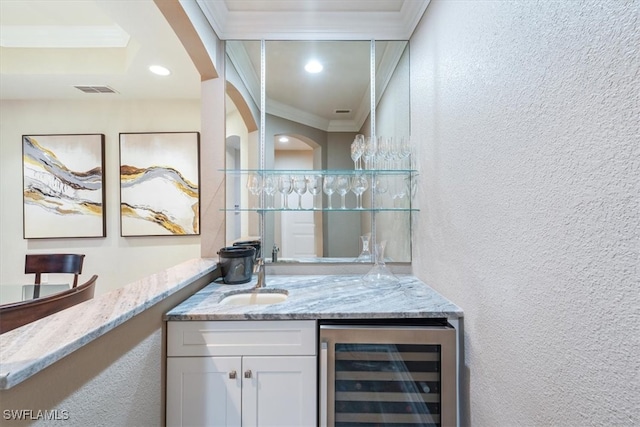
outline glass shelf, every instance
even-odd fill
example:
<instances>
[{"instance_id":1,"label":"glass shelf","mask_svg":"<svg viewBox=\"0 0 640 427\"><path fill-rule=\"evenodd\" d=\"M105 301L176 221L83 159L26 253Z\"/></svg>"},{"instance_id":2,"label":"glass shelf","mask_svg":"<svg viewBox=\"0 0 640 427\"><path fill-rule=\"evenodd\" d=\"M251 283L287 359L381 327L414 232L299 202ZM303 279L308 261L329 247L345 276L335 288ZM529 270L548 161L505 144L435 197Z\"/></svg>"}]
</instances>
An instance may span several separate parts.
<instances>
[{"instance_id":1,"label":"glass shelf","mask_svg":"<svg viewBox=\"0 0 640 427\"><path fill-rule=\"evenodd\" d=\"M382 207L378 208L364 208L360 209L356 208L345 208L347 209L337 208L298 209L270 208L230 208L220 209L221 211L232 212L362 212L360 213L369 212L418 212L420 209L412 208L387 208Z\"/></svg>"},{"instance_id":2,"label":"glass shelf","mask_svg":"<svg viewBox=\"0 0 640 427\"><path fill-rule=\"evenodd\" d=\"M375 169L355 170L351 169L343 170L284 170L280 169L276 170L270 169L221 169L220 171L230 175L243 175L252 173L262 175L356 175L360 174L375 175L417 175L417 170L407 169Z\"/></svg>"},{"instance_id":3,"label":"glass shelf","mask_svg":"<svg viewBox=\"0 0 640 427\"><path fill-rule=\"evenodd\" d=\"M392 212L417 212L418 209L413 208L410 194L414 194L416 181L418 174L416 170L405 169L399 170L383 170L379 169L357 170L350 169L332 170L261 169L260 169L223 169L227 179L236 182L231 186L239 188L246 186L246 182L252 175L258 177L258 183L269 177L289 176L293 178L302 176L306 177L315 176L323 177L323 181L329 176L343 176L352 177L361 175L367 178L368 183L361 194L365 195L369 192L368 200L359 208L352 196L354 192L348 190L350 201L345 209L340 206L340 197L338 191L333 191L333 207L321 206L312 209L309 203L300 209L294 201L290 200L287 207L287 203L283 203L281 198L283 193L276 190L270 196L277 202L265 204L272 207L262 207L256 200L262 190L253 193L241 203L231 207L222 208L221 210L227 212L256 212L260 213L275 212L355 212L365 213ZM372 202L371 200L372 182L376 183L376 188L385 188L379 191ZM394 189L398 189L398 193L391 198L388 192ZM295 200L295 191L289 191L293 199ZM323 199L323 191L316 195ZM300 195L310 193L304 190ZM314 206L319 206L318 202L313 202ZM324 199L326 204L326 193L324 193ZM317 196L314 200L318 200Z\"/></svg>"}]
</instances>

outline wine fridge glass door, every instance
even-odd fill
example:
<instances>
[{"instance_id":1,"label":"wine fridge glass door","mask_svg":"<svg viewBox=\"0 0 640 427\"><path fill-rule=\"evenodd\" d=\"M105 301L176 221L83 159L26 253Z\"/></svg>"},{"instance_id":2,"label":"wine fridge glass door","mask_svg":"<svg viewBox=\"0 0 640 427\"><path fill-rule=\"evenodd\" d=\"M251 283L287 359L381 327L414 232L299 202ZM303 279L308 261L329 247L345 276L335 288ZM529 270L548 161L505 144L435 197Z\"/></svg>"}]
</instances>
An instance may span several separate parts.
<instances>
[{"instance_id":1,"label":"wine fridge glass door","mask_svg":"<svg viewBox=\"0 0 640 427\"><path fill-rule=\"evenodd\" d=\"M320 331L321 365L321 425L334 426L361 425L456 426L456 375L455 330L449 326L388 326L321 325Z\"/></svg>"}]
</instances>

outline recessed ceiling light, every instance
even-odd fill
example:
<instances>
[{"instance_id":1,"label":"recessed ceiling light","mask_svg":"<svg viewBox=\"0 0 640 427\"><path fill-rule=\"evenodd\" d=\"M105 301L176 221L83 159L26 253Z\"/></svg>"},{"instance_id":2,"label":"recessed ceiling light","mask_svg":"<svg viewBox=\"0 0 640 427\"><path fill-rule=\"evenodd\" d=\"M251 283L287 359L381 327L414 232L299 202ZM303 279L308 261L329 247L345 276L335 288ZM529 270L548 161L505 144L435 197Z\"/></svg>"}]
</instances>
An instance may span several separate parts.
<instances>
[{"instance_id":1,"label":"recessed ceiling light","mask_svg":"<svg viewBox=\"0 0 640 427\"><path fill-rule=\"evenodd\" d=\"M283 136L279 138L279 142L284 143L285 143L289 142L289 138L285 136Z\"/></svg>"},{"instance_id":2,"label":"recessed ceiling light","mask_svg":"<svg viewBox=\"0 0 640 427\"><path fill-rule=\"evenodd\" d=\"M312 73L318 73L322 71L323 67L321 63L316 60L310 60L304 67L307 72Z\"/></svg>"},{"instance_id":3,"label":"recessed ceiling light","mask_svg":"<svg viewBox=\"0 0 640 427\"><path fill-rule=\"evenodd\" d=\"M163 76L167 76L171 74L170 70L162 66L158 65L150 65L149 70L153 73L157 75Z\"/></svg>"}]
</instances>

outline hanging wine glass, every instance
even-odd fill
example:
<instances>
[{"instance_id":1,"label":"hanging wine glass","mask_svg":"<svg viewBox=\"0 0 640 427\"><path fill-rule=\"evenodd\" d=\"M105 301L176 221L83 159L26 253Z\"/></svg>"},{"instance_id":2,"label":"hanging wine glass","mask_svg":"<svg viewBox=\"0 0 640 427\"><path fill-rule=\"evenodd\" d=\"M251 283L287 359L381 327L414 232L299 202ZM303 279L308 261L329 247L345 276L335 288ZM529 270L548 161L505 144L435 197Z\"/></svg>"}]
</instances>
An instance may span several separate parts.
<instances>
[{"instance_id":1,"label":"hanging wine glass","mask_svg":"<svg viewBox=\"0 0 640 427\"><path fill-rule=\"evenodd\" d=\"M326 175L323 179L323 191L327 196L328 200L327 207L328 209L332 209L332 204L331 197L332 195L335 191L335 185L336 177L332 175Z\"/></svg>"},{"instance_id":2,"label":"hanging wine glass","mask_svg":"<svg viewBox=\"0 0 640 427\"><path fill-rule=\"evenodd\" d=\"M340 195L341 199L341 209L346 209L345 198L346 200L346 194L350 191L351 185L349 176L345 175L338 175L336 179L336 185L335 183L336 192Z\"/></svg>"},{"instance_id":3,"label":"hanging wine glass","mask_svg":"<svg viewBox=\"0 0 640 427\"><path fill-rule=\"evenodd\" d=\"M356 209L362 209L362 195L367 189L369 185L366 177L362 174L357 174L352 177L351 189L356 196Z\"/></svg>"},{"instance_id":4,"label":"hanging wine glass","mask_svg":"<svg viewBox=\"0 0 640 427\"><path fill-rule=\"evenodd\" d=\"M306 176L307 184L307 191L313 195L313 209L316 209L317 204L316 201L317 197L316 196L322 192L322 175L318 174L314 175L310 175Z\"/></svg>"},{"instance_id":5,"label":"hanging wine glass","mask_svg":"<svg viewBox=\"0 0 640 427\"><path fill-rule=\"evenodd\" d=\"M292 193L293 189L292 181L291 176L287 175L280 175L278 179L278 191L282 194L283 198L283 209L289 209L288 204L288 196Z\"/></svg>"},{"instance_id":6,"label":"hanging wine glass","mask_svg":"<svg viewBox=\"0 0 640 427\"><path fill-rule=\"evenodd\" d=\"M269 175L264 178L263 183L262 189L268 197L267 204L267 208L273 208L275 191L277 191L277 181L276 177L272 175Z\"/></svg>"},{"instance_id":7,"label":"hanging wine glass","mask_svg":"<svg viewBox=\"0 0 640 427\"><path fill-rule=\"evenodd\" d=\"M302 199L302 195L306 193L307 189L307 181L305 175L295 175L293 178L293 189L298 196L298 205L297 209L302 210L302 205L301 203Z\"/></svg>"}]
</instances>

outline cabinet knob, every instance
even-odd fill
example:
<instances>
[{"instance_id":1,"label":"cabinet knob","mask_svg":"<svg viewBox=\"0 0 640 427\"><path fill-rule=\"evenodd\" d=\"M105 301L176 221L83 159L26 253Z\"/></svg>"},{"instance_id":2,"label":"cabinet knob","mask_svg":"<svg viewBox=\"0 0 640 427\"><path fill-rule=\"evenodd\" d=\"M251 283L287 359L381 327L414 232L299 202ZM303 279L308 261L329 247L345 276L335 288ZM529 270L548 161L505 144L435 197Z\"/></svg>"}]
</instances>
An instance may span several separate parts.
<instances>
[{"instance_id":1,"label":"cabinet knob","mask_svg":"<svg viewBox=\"0 0 640 427\"><path fill-rule=\"evenodd\" d=\"M229 378L232 379L236 379L237 374L235 370L234 370L230 372L229 373Z\"/></svg>"},{"instance_id":2,"label":"cabinet knob","mask_svg":"<svg viewBox=\"0 0 640 427\"><path fill-rule=\"evenodd\" d=\"M250 370L248 370L244 372L244 378L248 378L247 379L252 377L252 371Z\"/></svg>"}]
</instances>

